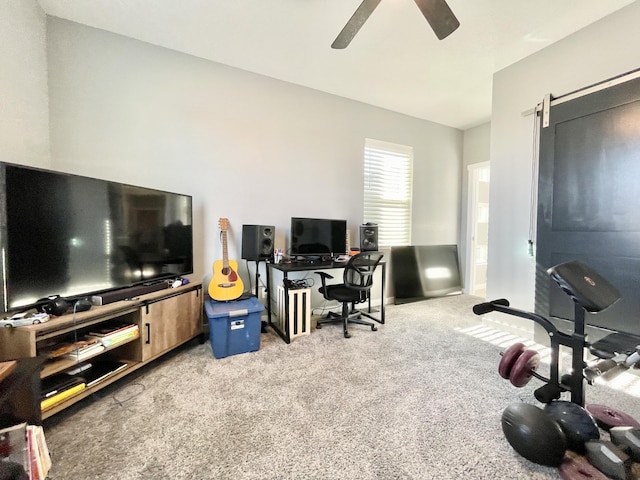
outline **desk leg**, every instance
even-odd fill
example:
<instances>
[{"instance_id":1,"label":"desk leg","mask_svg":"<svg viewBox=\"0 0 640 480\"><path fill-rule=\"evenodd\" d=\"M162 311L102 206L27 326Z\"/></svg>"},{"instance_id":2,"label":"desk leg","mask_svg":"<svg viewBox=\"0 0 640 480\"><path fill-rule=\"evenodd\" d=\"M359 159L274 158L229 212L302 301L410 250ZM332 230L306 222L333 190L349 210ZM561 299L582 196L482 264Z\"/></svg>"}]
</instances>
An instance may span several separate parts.
<instances>
[{"instance_id":1,"label":"desk leg","mask_svg":"<svg viewBox=\"0 0 640 480\"><path fill-rule=\"evenodd\" d=\"M369 295L367 312L361 311L361 314L379 323L384 324L385 322L385 310L384 299L386 271L386 264L381 262L381 274L382 276L380 284L381 286L381 297L380 314L380 318L371 315L372 311L371 304L371 295Z\"/></svg>"},{"instance_id":2,"label":"desk leg","mask_svg":"<svg viewBox=\"0 0 640 480\"><path fill-rule=\"evenodd\" d=\"M256 264L255 285L255 293L257 298L260 298L260 288L259 281L260 277L259 270L260 260L256 260ZM266 333L266 329L269 322L261 322L261 333ZM268 281L268 263L269 262L265 261L265 267L267 278L267 283ZM267 284L267 290L268 288L268 283Z\"/></svg>"},{"instance_id":3,"label":"desk leg","mask_svg":"<svg viewBox=\"0 0 640 480\"><path fill-rule=\"evenodd\" d=\"M270 264L267 264L267 282L268 322L270 327L288 344L290 344L290 333L288 327L289 323L288 312L289 307L288 300L288 292L286 278L287 280L287 272L283 273L284 277L285 299L285 308L284 319L278 319L285 322L285 331L283 332L278 325L279 324L272 321L271 302L271 298L272 284L270 272Z\"/></svg>"},{"instance_id":4,"label":"desk leg","mask_svg":"<svg viewBox=\"0 0 640 480\"><path fill-rule=\"evenodd\" d=\"M285 338L284 339L287 344L289 344L291 340L289 326L290 328L289 315L289 295L288 280L288 276L287 272L283 272L284 299L284 313L283 317L285 334Z\"/></svg>"},{"instance_id":5,"label":"desk leg","mask_svg":"<svg viewBox=\"0 0 640 480\"><path fill-rule=\"evenodd\" d=\"M270 271L271 267L269 262L265 262L266 268L266 287L267 307L267 311L268 325L272 327L271 304L271 290Z\"/></svg>"},{"instance_id":6,"label":"desk leg","mask_svg":"<svg viewBox=\"0 0 640 480\"><path fill-rule=\"evenodd\" d=\"M381 280L381 308L380 306L381 312L381 323L384 324L385 322L385 302L384 304L385 299L384 294L385 296L385 291L386 269L386 263L382 263L381 268L382 266L381 275L382 275Z\"/></svg>"}]
</instances>

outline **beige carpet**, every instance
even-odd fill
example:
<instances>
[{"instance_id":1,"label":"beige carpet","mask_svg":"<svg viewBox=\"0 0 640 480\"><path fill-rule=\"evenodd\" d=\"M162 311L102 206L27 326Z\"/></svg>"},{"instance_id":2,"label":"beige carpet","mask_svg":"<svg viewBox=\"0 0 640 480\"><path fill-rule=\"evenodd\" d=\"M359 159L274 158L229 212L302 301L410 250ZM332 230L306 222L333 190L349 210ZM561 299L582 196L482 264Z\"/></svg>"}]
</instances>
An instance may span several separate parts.
<instances>
[{"instance_id":1,"label":"beige carpet","mask_svg":"<svg viewBox=\"0 0 640 480\"><path fill-rule=\"evenodd\" d=\"M53 459L52 480L205 479L361 479L560 479L557 469L536 465L516 454L503 437L500 420L503 409L512 402L534 403L533 390L542 384L537 380L518 390L496 373L502 347L470 334L481 322L470 310L477 298L460 295L387 308L387 323L374 333L367 327L351 327L351 339L343 339L340 326L327 326L287 345L272 332L262 334L260 351L215 360L208 342L200 346L196 341L45 422L46 435ZM605 403L640 419L639 399L600 385L587 389L587 403Z\"/></svg>"}]
</instances>

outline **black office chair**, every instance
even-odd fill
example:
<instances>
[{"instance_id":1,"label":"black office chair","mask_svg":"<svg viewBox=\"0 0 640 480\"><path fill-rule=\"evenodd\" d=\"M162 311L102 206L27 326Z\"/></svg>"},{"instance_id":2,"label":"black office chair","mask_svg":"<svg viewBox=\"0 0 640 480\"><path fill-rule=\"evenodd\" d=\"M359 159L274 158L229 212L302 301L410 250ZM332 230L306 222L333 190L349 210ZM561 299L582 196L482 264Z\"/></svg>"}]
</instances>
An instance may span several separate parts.
<instances>
[{"instance_id":1,"label":"black office chair","mask_svg":"<svg viewBox=\"0 0 640 480\"><path fill-rule=\"evenodd\" d=\"M335 278L324 271L314 272L321 277L322 285L319 290L327 300L336 300L342 303L342 314L331 312L324 318L317 321L316 328L322 328L322 324L342 322L345 339L351 337L347 324L352 323L370 326L372 331L377 331L375 323L363 320L360 312L355 309L355 305L368 300L373 281L373 274L383 257L382 253L373 251L356 254L350 258L344 269L343 284L327 284L327 280Z\"/></svg>"}]
</instances>

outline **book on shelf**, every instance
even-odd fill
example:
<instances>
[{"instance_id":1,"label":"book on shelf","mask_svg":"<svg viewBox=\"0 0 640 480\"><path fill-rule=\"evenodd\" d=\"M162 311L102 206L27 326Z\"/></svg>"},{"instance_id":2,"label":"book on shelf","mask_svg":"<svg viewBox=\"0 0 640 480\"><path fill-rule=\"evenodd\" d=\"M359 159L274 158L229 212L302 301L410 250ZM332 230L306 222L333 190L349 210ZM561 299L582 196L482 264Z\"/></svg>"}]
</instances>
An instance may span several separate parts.
<instances>
[{"instance_id":1,"label":"book on shelf","mask_svg":"<svg viewBox=\"0 0 640 480\"><path fill-rule=\"evenodd\" d=\"M30 471L28 476L29 480L38 479L40 478L40 475L43 469L39 455L37 446L37 442L35 438L35 433L32 429L27 426L27 439L29 459L30 465L29 464Z\"/></svg>"},{"instance_id":2,"label":"book on shelf","mask_svg":"<svg viewBox=\"0 0 640 480\"><path fill-rule=\"evenodd\" d=\"M56 394L45 399L41 400L41 410L45 410L50 408L62 402L85 389L87 384L83 382Z\"/></svg>"},{"instance_id":3,"label":"book on shelf","mask_svg":"<svg viewBox=\"0 0 640 480\"><path fill-rule=\"evenodd\" d=\"M103 359L92 362L91 367L83 372L82 373L87 388L92 386L101 381L102 381L127 367L127 363L126 362Z\"/></svg>"},{"instance_id":4,"label":"book on shelf","mask_svg":"<svg viewBox=\"0 0 640 480\"><path fill-rule=\"evenodd\" d=\"M92 336L100 341L102 345L108 348L122 342L137 338L139 335L139 329L137 324L130 324L119 328L109 330L105 328L97 332L90 332L87 336Z\"/></svg>"},{"instance_id":5,"label":"book on shelf","mask_svg":"<svg viewBox=\"0 0 640 480\"><path fill-rule=\"evenodd\" d=\"M43 378L41 382L41 400L54 396L78 385L84 382L83 378L78 376L74 376L64 373L60 373Z\"/></svg>"},{"instance_id":6,"label":"book on shelf","mask_svg":"<svg viewBox=\"0 0 640 480\"><path fill-rule=\"evenodd\" d=\"M72 360L80 361L95 355L103 351L105 347L102 343L98 342L97 343L75 349L68 353L64 355L67 358L74 359Z\"/></svg>"},{"instance_id":7,"label":"book on shelf","mask_svg":"<svg viewBox=\"0 0 640 480\"><path fill-rule=\"evenodd\" d=\"M64 357L77 350L81 350L96 345L100 345L99 340L93 337L85 336L83 339L72 342L56 343L44 349L41 353L45 355L50 359L54 360L60 357Z\"/></svg>"},{"instance_id":8,"label":"book on shelf","mask_svg":"<svg viewBox=\"0 0 640 480\"><path fill-rule=\"evenodd\" d=\"M44 428L40 425L34 426L35 432L36 441L38 448L39 457L43 466L44 476L41 480L45 479L52 465L52 462L49 450L47 445L44 430Z\"/></svg>"},{"instance_id":9,"label":"book on shelf","mask_svg":"<svg viewBox=\"0 0 640 480\"><path fill-rule=\"evenodd\" d=\"M136 325L135 328L119 333L109 336L101 338L101 343L106 347L110 347L122 342L138 338L139 334L138 328Z\"/></svg>"},{"instance_id":10,"label":"book on shelf","mask_svg":"<svg viewBox=\"0 0 640 480\"><path fill-rule=\"evenodd\" d=\"M99 328L89 331L88 335L92 337L104 337L109 336L135 328L137 331L138 327L137 324L130 324L120 324L103 326Z\"/></svg>"},{"instance_id":11,"label":"book on shelf","mask_svg":"<svg viewBox=\"0 0 640 480\"><path fill-rule=\"evenodd\" d=\"M41 426L27 425L27 432L28 450L30 461L30 470L29 480L45 480L48 474L52 464L49 451L45 439L43 427Z\"/></svg>"},{"instance_id":12,"label":"book on shelf","mask_svg":"<svg viewBox=\"0 0 640 480\"><path fill-rule=\"evenodd\" d=\"M86 362L83 362L76 364L74 368L65 371L64 374L69 375L77 375L81 373L83 371L91 367L91 363Z\"/></svg>"}]
</instances>

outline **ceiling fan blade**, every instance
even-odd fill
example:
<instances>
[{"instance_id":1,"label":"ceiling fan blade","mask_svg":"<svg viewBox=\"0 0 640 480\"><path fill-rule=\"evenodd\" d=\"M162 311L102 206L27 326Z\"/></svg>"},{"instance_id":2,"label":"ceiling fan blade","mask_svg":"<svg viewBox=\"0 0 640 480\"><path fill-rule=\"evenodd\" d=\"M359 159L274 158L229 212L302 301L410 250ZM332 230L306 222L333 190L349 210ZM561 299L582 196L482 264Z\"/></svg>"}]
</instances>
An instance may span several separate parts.
<instances>
[{"instance_id":1,"label":"ceiling fan blade","mask_svg":"<svg viewBox=\"0 0 640 480\"><path fill-rule=\"evenodd\" d=\"M414 0L430 25L439 40L444 39L456 30L460 24L445 0Z\"/></svg>"},{"instance_id":2,"label":"ceiling fan blade","mask_svg":"<svg viewBox=\"0 0 640 480\"><path fill-rule=\"evenodd\" d=\"M332 48L337 49L342 49L346 48L375 9L377 7L381 0L363 0L357 9L331 45Z\"/></svg>"}]
</instances>

